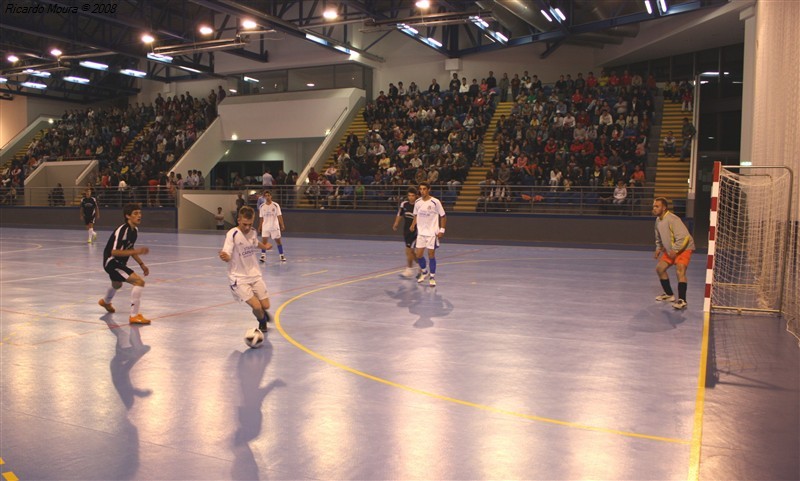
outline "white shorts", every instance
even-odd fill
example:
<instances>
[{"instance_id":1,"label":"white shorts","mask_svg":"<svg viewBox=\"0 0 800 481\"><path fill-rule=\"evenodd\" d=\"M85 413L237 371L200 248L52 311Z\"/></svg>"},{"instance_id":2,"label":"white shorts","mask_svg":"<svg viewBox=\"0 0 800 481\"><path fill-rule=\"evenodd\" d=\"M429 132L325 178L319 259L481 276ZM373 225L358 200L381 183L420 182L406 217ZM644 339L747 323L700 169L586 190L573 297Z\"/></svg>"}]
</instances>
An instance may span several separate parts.
<instances>
[{"instance_id":1,"label":"white shorts","mask_svg":"<svg viewBox=\"0 0 800 481\"><path fill-rule=\"evenodd\" d=\"M269 297L268 291L264 282L263 279L259 279L248 283L241 280L231 281L230 284L231 293L235 299L241 302L246 302L255 296L259 300L268 299Z\"/></svg>"},{"instance_id":2,"label":"white shorts","mask_svg":"<svg viewBox=\"0 0 800 481\"><path fill-rule=\"evenodd\" d=\"M418 235L415 242L415 249L436 249L439 245L439 239L437 235L429 236Z\"/></svg>"},{"instance_id":3,"label":"white shorts","mask_svg":"<svg viewBox=\"0 0 800 481\"><path fill-rule=\"evenodd\" d=\"M266 230L266 229L262 231L262 238L280 239L281 237L281 231L280 229L276 229Z\"/></svg>"}]
</instances>

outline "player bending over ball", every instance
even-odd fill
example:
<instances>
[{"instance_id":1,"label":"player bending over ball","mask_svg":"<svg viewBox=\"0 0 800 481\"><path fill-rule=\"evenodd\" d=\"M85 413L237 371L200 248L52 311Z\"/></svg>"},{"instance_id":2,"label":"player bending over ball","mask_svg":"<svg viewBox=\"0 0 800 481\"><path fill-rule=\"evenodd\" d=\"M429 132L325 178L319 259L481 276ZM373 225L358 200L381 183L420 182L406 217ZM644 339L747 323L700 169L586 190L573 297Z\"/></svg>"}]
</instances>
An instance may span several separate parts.
<instances>
[{"instance_id":1,"label":"player bending over ball","mask_svg":"<svg viewBox=\"0 0 800 481\"><path fill-rule=\"evenodd\" d=\"M267 323L269 319L268 309L270 305L268 292L258 265L259 249L269 250L273 246L258 241L258 234L253 228L255 213L251 207L245 206L239 210L237 220L238 225L227 232L222 250L218 252L220 259L228 263L228 275L231 292L235 299L248 304L257 320L259 329L263 332L267 332Z\"/></svg>"}]
</instances>

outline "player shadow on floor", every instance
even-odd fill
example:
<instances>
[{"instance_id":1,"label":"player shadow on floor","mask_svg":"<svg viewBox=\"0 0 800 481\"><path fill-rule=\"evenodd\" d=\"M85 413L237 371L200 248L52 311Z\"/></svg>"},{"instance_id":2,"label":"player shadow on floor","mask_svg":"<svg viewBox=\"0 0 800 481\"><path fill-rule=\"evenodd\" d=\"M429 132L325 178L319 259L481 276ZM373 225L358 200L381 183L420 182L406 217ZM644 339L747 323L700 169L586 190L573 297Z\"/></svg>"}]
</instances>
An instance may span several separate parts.
<instances>
[{"instance_id":1,"label":"player shadow on floor","mask_svg":"<svg viewBox=\"0 0 800 481\"><path fill-rule=\"evenodd\" d=\"M417 316L416 321L412 324L416 328L429 328L434 326L433 319L446 317L453 311L454 307L452 303L439 294L435 288L404 282L394 291L385 291L388 296L398 301L397 306L403 308L407 308L410 314Z\"/></svg>"},{"instance_id":2,"label":"player shadow on floor","mask_svg":"<svg viewBox=\"0 0 800 481\"><path fill-rule=\"evenodd\" d=\"M273 345L266 339L262 346L256 349L248 349L243 352L236 351L229 356L229 361L236 361L236 373L241 393L240 404L237 410L237 428L233 435L232 448L234 458L231 470L231 480L259 480L259 467L249 443L260 435L263 422L262 405L265 398L274 388L286 386L285 382L280 379L275 379L265 386L261 385L267 367L272 357Z\"/></svg>"},{"instance_id":3,"label":"player shadow on floor","mask_svg":"<svg viewBox=\"0 0 800 481\"><path fill-rule=\"evenodd\" d=\"M131 381L131 371L135 364L150 350L150 346L143 344L140 331L140 326L128 325L119 325L114 322L112 314L108 313L101 317L116 338L115 353L110 362L110 371L113 385L125 407L126 411L130 411L134 405L136 398L149 397L153 390L136 388ZM140 446L138 428L131 422L130 417L126 415L120 424L120 456L115 456L109 460L108 468L114 472L105 473L101 477L112 479L131 479L135 477L140 465Z\"/></svg>"},{"instance_id":4,"label":"player shadow on floor","mask_svg":"<svg viewBox=\"0 0 800 481\"><path fill-rule=\"evenodd\" d=\"M667 303L658 303L650 307L639 310L631 319L631 330L639 332L661 332L678 328L682 324L686 321L688 310L677 310Z\"/></svg>"}]
</instances>

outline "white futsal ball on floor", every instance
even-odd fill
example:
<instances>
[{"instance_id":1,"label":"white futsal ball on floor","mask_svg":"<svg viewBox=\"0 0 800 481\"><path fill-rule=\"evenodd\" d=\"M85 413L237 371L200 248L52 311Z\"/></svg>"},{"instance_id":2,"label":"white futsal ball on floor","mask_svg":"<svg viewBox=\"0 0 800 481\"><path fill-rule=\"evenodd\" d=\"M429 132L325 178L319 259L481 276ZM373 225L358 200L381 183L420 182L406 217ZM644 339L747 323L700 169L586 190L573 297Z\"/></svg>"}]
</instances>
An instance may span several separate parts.
<instances>
[{"instance_id":1,"label":"white futsal ball on floor","mask_svg":"<svg viewBox=\"0 0 800 481\"><path fill-rule=\"evenodd\" d=\"M263 333L257 328L253 328L246 331L244 338L245 343L251 348L256 348L260 347L263 343L265 338Z\"/></svg>"}]
</instances>

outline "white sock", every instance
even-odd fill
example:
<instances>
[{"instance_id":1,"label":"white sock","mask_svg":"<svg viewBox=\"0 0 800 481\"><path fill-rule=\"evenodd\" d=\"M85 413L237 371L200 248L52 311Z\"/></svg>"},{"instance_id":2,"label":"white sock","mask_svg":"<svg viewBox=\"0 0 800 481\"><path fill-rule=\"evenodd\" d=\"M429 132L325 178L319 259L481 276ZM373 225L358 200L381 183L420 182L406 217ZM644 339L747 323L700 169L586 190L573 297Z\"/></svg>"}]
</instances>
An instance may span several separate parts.
<instances>
[{"instance_id":1,"label":"white sock","mask_svg":"<svg viewBox=\"0 0 800 481\"><path fill-rule=\"evenodd\" d=\"M114 296L117 290L112 287L110 287L107 292L106 296L103 299L106 304L110 303Z\"/></svg>"},{"instance_id":2,"label":"white sock","mask_svg":"<svg viewBox=\"0 0 800 481\"><path fill-rule=\"evenodd\" d=\"M139 314L139 310L141 299L142 292L143 288L142 286L134 286L132 290L131 297L131 312L130 316L133 317Z\"/></svg>"}]
</instances>

